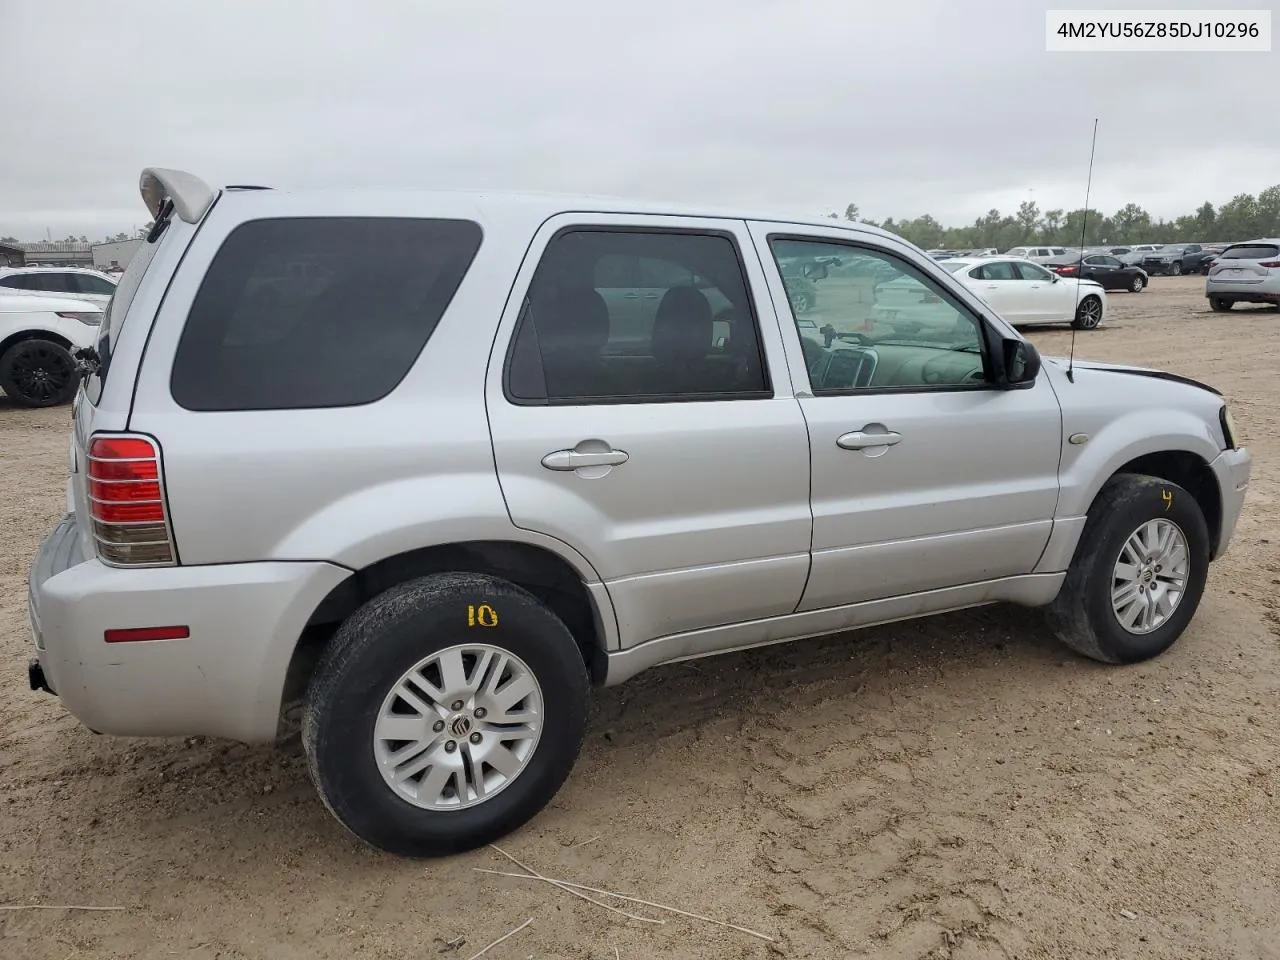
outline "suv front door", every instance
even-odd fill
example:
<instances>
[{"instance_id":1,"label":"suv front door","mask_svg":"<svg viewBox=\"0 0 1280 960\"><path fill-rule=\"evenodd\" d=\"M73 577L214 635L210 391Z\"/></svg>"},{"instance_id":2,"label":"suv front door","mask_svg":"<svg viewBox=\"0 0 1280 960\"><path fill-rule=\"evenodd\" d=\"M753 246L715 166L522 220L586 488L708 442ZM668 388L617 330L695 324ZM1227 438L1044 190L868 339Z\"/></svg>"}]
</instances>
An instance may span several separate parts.
<instances>
[{"instance_id":1,"label":"suv front door","mask_svg":"<svg viewBox=\"0 0 1280 960\"><path fill-rule=\"evenodd\" d=\"M570 543L591 562L610 594L623 647L670 634L794 612L810 568L809 453L803 416L790 389L779 328L766 305L761 325L751 290L765 290L762 271L743 222L679 217L572 214L553 218L540 228L524 261L502 320L485 392L498 476L513 524ZM619 284L633 276L670 276L666 288L640 287L632 299Z\"/></svg>"},{"instance_id":2,"label":"suv front door","mask_svg":"<svg viewBox=\"0 0 1280 960\"><path fill-rule=\"evenodd\" d=\"M809 432L812 461L813 565L799 610L810 610L1028 574L1036 567L1050 534L1057 500L1061 433L1059 404L1045 374L1028 390L1002 390L991 383L983 318L939 280L907 245L869 234L851 240L851 232L753 222L751 228L783 326L792 377ZM831 282L824 290L817 321L841 332L823 359L820 342L801 344L801 332L792 321L774 257L838 255L847 264L866 257L887 263L936 307L935 314L897 330L887 323L868 333L860 323L857 299Z\"/></svg>"}]
</instances>

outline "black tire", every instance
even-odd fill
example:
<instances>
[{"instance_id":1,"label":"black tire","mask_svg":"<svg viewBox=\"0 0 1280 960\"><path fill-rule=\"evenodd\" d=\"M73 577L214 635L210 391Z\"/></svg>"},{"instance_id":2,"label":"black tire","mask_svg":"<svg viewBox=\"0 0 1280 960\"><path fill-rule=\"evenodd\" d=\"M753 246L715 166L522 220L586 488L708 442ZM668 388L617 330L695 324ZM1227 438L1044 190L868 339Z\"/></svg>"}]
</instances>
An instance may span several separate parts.
<instances>
[{"instance_id":1,"label":"black tire","mask_svg":"<svg viewBox=\"0 0 1280 960\"><path fill-rule=\"evenodd\" d=\"M1129 290L1133 293L1138 293L1142 292L1146 285L1146 281L1141 275L1136 275L1131 281L1129 285Z\"/></svg>"},{"instance_id":2,"label":"black tire","mask_svg":"<svg viewBox=\"0 0 1280 960\"><path fill-rule=\"evenodd\" d=\"M794 314L797 316L809 313L813 309L812 296L806 291L798 290L788 292L789 301Z\"/></svg>"},{"instance_id":3,"label":"black tire","mask_svg":"<svg viewBox=\"0 0 1280 960\"><path fill-rule=\"evenodd\" d=\"M1207 525L1199 505L1188 492L1176 484L1145 475L1123 474L1111 478L1099 493L1089 511L1084 530L1060 592L1046 610L1050 626L1066 645L1085 656L1108 664L1131 664L1150 659L1167 650L1178 638L1196 613L1206 581L1210 547ZM1122 549L1130 536L1150 520L1169 519L1181 530L1187 545L1189 568L1182 598L1164 623L1147 634L1130 633L1121 625L1112 607L1113 574Z\"/></svg>"},{"instance_id":4,"label":"black tire","mask_svg":"<svg viewBox=\"0 0 1280 960\"><path fill-rule=\"evenodd\" d=\"M1211 309L1216 312L1222 312L1231 311L1235 302L1223 297L1209 297L1209 305Z\"/></svg>"},{"instance_id":5,"label":"black tire","mask_svg":"<svg viewBox=\"0 0 1280 960\"><path fill-rule=\"evenodd\" d=\"M589 682L581 652L566 625L530 593L502 579L478 574L447 573L427 576L393 587L364 604L343 623L327 647L310 682L302 726L302 738L311 776L328 810L354 835L377 848L406 857L431 857L461 852L492 842L527 822L552 799L573 769L585 729ZM488 799L454 811L425 809L396 794L383 778L374 755L374 726L384 699L405 673L425 657L474 637L476 642L498 647L524 661L541 689L543 708L541 732L525 767ZM469 608L486 604L498 612L496 625L477 630L468 629Z\"/></svg>"},{"instance_id":6,"label":"black tire","mask_svg":"<svg viewBox=\"0 0 1280 960\"><path fill-rule=\"evenodd\" d=\"M1178 260L1170 264L1168 271L1171 276L1180 276L1183 272L1181 264Z\"/></svg>"},{"instance_id":7,"label":"black tire","mask_svg":"<svg viewBox=\"0 0 1280 960\"><path fill-rule=\"evenodd\" d=\"M0 387L13 404L23 407L36 408L51 407L67 403L73 398L80 382L79 366L68 350L58 343L44 339L34 338L20 341L12 345L0 359Z\"/></svg>"},{"instance_id":8,"label":"black tire","mask_svg":"<svg viewBox=\"0 0 1280 960\"><path fill-rule=\"evenodd\" d=\"M1072 325L1076 330L1092 330L1097 328L1102 319L1102 301L1098 296L1089 295L1080 301Z\"/></svg>"}]
</instances>

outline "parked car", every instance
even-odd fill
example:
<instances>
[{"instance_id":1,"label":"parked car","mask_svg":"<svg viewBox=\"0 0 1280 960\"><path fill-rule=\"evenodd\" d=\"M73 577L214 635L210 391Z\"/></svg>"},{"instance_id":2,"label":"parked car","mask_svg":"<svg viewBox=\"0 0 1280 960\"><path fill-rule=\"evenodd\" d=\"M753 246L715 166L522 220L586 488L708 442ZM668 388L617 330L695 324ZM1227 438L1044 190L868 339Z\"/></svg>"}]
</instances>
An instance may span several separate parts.
<instances>
[{"instance_id":1,"label":"parked car","mask_svg":"<svg viewBox=\"0 0 1280 960\"><path fill-rule=\"evenodd\" d=\"M81 300L21 294L0 293L0 389L12 404L25 407L48 407L71 401L79 382L79 369L72 351L91 345L96 338L103 312L97 305Z\"/></svg>"},{"instance_id":2,"label":"parked car","mask_svg":"<svg viewBox=\"0 0 1280 960\"><path fill-rule=\"evenodd\" d=\"M1064 278L1078 277L1095 282L1107 290L1126 290L1138 294L1147 286L1148 276L1143 269L1135 265L1126 265L1117 257L1107 254L1094 253L1081 257L1047 261L1043 265Z\"/></svg>"},{"instance_id":3,"label":"parked car","mask_svg":"<svg viewBox=\"0 0 1280 960\"><path fill-rule=\"evenodd\" d=\"M1169 244L1144 255L1141 266L1149 274L1164 274L1176 276L1188 273L1202 272L1204 268L1204 261L1212 255L1201 244Z\"/></svg>"},{"instance_id":4,"label":"parked car","mask_svg":"<svg viewBox=\"0 0 1280 960\"><path fill-rule=\"evenodd\" d=\"M0 268L0 293L28 293L40 296L68 296L105 307L115 290L117 279L103 272L84 268L62 267L39 267L26 266Z\"/></svg>"},{"instance_id":5,"label":"parked car","mask_svg":"<svg viewBox=\"0 0 1280 960\"><path fill-rule=\"evenodd\" d=\"M1230 245L1218 258L1207 274L1205 295L1214 311L1229 311L1236 303L1262 303L1280 307L1280 239L1271 238Z\"/></svg>"},{"instance_id":6,"label":"parked car","mask_svg":"<svg viewBox=\"0 0 1280 960\"><path fill-rule=\"evenodd\" d=\"M1068 248L1057 246L1033 246L1029 247L1015 247L1005 251L1003 255L1009 257L1014 257L1029 260L1033 262L1042 262L1061 257L1067 256L1069 252Z\"/></svg>"},{"instance_id":7,"label":"parked car","mask_svg":"<svg viewBox=\"0 0 1280 960\"><path fill-rule=\"evenodd\" d=\"M1105 317L1107 305L1103 286L1091 280L1068 283L1046 267L1021 258L1006 257L980 259L962 258L940 261L939 265L992 306L1008 322L1018 325L1070 323L1077 329L1094 330Z\"/></svg>"},{"instance_id":8,"label":"parked car","mask_svg":"<svg viewBox=\"0 0 1280 960\"><path fill-rule=\"evenodd\" d=\"M357 838L400 855L439 855L491 842L536 815L569 776L584 735L590 684L618 684L657 664L1002 600L1046 608L1049 626L1072 649L1107 664L1143 662L1173 645L1197 611L1210 563L1228 548L1252 469L1221 395L1201 383L1155 370L1042 357L992 307L912 245L870 225L765 218L594 198L445 193L342 194L210 188L191 174L149 168L140 183L155 229L133 257L87 364L69 442L69 511L40 548L29 575L30 685L55 693L92 730L115 735L208 735L271 742L298 711L309 771L327 807ZM829 257L883 261L935 308L927 323L865 324L861 284L823 292L830 348L791 310L780 260ZM665 263L670 276L700 276L733 306L730 337L719 342L706 290L680 280L659 297L647 357L610 351L615 319L595 284L621 260ZM324 286L262 287L294 262L321 262L333 273Z\"/></svg>"}]
</instances>

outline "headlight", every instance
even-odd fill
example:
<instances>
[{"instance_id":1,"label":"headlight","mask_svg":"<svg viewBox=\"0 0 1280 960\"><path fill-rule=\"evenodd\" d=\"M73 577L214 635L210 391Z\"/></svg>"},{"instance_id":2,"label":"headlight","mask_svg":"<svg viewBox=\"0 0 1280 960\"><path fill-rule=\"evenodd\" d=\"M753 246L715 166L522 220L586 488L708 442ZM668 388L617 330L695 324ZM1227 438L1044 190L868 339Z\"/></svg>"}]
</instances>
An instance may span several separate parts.
<instances>
[{"instance_id":1,"label":"headlight","mask_svg":"<svg viewBox=\"0 0 1280 960\"><path fill-rule=\"evenodd\" d=\"M64 318L76 320L87 325L96 326L100 324L103 314L100 312L68 312L58 311L57 316Z\"/></svg>"},{"instance_id":2,"label":"headlight","mask_svg":"<svg viewBox=\"0 0 1280 960\"><path fill-rule=\"evenodd\" d=\"M1238 435L1228 406L1225 403L1220 410L1220 423L1223 433L1224 441L1227 449L1236 449Z\"/></svg>"}]
</instances>

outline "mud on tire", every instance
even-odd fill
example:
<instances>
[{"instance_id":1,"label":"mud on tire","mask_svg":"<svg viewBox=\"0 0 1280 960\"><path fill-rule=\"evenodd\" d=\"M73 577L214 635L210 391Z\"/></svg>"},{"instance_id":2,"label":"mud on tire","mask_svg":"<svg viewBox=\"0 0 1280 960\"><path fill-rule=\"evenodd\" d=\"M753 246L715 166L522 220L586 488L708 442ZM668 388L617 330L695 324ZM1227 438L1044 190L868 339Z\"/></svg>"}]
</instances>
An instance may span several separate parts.
<instances>
[{"instance_id":1,"label":"mud on tire","mask_svg":"<svg viewBox=\"0 0 1280 960\"><path fill-rule=\"evenodd\" d=\"M549 802L571 772L583 737L589 683L582 655L566 625L528 591L492 576L459 573L426 576L394 587L366 602L341 625L319 662L309 686L301 734L311 776L327 808L354 835L376 847L401 856L424 857L457 853L495 840L529 820Z\"/></svg>"},{"instance_id":2,"label":"mud on tire","mask_svg":"<svg viewBox=\"0 0 1280 960\"><path fill-rule=\"evenodd\" d=\"M1146 475L1122 474L1110 479L1100 491L1089 511L1083 532L1060 593L1047 608L1048 623L1060 639L1076 652L1107 664L1131 664L1162 654L1177 640L1196 612L1206 581L1210 549L1207 523L1195 498L1179 485ZM1178 601L1164 621L1146 632L1133 632L1123 627L1113 602L1127 581L1117 578L1123 551L1132 536L1151 522L1168 521L1148 529L1170 530L1169 523L1181 534L1186 550L1186 573ZM1153 584L1171 574L1146 567L1153 576Z\"/></svg>"}]
</instances>

